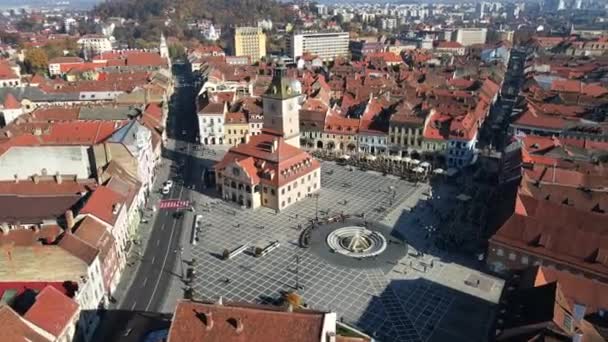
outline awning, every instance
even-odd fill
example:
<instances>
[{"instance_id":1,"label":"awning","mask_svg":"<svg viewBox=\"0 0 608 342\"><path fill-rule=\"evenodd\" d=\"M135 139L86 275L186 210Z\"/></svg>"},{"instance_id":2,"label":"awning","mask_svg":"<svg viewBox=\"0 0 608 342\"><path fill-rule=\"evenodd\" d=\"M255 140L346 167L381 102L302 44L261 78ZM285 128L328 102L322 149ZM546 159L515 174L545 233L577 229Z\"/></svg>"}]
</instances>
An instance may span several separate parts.
<instances>
[{"instance_id":1,"label":"awning","mask_svg":"<svg viewBox=\"0 0 608 342\"><path fill-rule=\"evenodd\" d=\"M413 172L420 173L426 172L425 171L425 169L421 167L417 167L413 169Z\"/></svg>"},{"instance_id":2,"label":"awning","mask_svg":"<svg viewBox=\"0 0 608 342\"><path fill-rule=\"evenodd\" d=\"M369 155L365 157L367 158L366 159L371 161L375 161L377 159L376 156L370 155Z\"/></svg>"},{"instance_id":3,"label":"awning","mask_svg":"<svg viewBox=\"0 0 608 342\"><path fill-rule=\"evenodd\" d=\"M426 168L430 166L430 163L429 163L425 161L426 162L423 162L419 165L422 167Z\"/></svg>"},{"instance_id":4,"label":"awning","mask_svg":"<svg viewBox=\"0 0 608 342\"><path fill-rule=\"evenodd\" d=\"M350 156L348 155L343 155L339 157L340 159L349 160L350 158Z\"/></svg>"},{"instance_id":5,"label":"awning","mask_svg":"<svg viewBox=\"0 0 608 342\"><path fill-rule=\"evenodd\" d=\"M414 159L413 158L410 162L411 164L416 165L420 164L420 160Z\"/></svg>"}]
</instances>

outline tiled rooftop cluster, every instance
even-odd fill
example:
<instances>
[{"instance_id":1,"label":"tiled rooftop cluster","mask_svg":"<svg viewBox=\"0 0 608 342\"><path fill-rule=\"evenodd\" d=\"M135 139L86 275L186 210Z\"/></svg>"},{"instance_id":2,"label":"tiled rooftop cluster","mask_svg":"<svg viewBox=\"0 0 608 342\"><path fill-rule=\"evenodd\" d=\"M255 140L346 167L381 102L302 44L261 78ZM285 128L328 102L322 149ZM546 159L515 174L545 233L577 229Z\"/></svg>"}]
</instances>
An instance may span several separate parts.
<instances>
[{"instance_id":1,"label":"tiled rooftop cluster","mask_svg":"<svg viewBox=\"0 0 608 342\"><path fill-rule=\"evenodd\" d=\"M558 340L576 340L603 341L607 338L604 297L608 297L608 291L605 285L608 280L608 175L605 169L605 162L608 155L608 140L605 105L608 100L608 90L604 81L606 58L593 53L597 49L603 49L603 39L585 40L577 36L565 37L532 37L527 45L533 52L528 58L524 72L524 84L517 98L510 127L514 143L520 146L521 153L515 154L506 162L512 165L521 165L521 175L512 214L489 240L487 264L494 270L500 272L514 272L506 288L496 324L497 340L529 339L548 334L559 336ZM583 58L572 49L591 49Z\"/></svg>"},{"instance_id":2,"label":"tiled rooftop cluster","mask_svg":"<svg viewBox=\"0 0 608 342\"><path fill-rule=\"evenodd\" d=\"M338 58L331 67L329 78L312 64L296 69L289 69L287 75L297 81L295 85L301 93L300 115L301 145L308 148L324 149L341 153L379 153L405 154L411 153L443 156L450 167L463 167L472 162L478 131L496 100L506 67L499 62L485 63L454 55L453 62L436 66L417 60L417 54L428 54L431 59L435 58L432 51L417 50L394 53L383 48L376 52L369 53L360 61ZM271 78L268 63L260 63L258 67L229 65L226 61L211 59L203 63L198 70L206 81L199 93L199 111L200 141L204 144L221 144L236 145L261 132L262 103L260 97L268 86ZM496 46L480 47L492 50Z\"/></svg>"},{"instance_id":3,"label":"tiled rooftop cluster","mask_svg":"<svg viewBox=\"0 0 608 342\"><path fill-rule=\"evenodd\" d=\"M98 309L107 306L126 266L126 256L137 228L146 195L153 183L166 133L167 101L173 90L172 77L167 59L154 52L129 50L106 52L85 63L81 58L65 57L50 61L59 65L60 74L52 79L38 75L23 79L14 72L25 86L17 87L7 85L1 88L3 125L0 129L0 302L0 319L9 337L0 338L7 341L70 341L74 339L90 339L100 319ZM88 79L71 79L70 75L75 69L95 73L96 77ZM3 61L0 65L0 74L9 75L10 65Z\"/></svg>"}]
</instances>

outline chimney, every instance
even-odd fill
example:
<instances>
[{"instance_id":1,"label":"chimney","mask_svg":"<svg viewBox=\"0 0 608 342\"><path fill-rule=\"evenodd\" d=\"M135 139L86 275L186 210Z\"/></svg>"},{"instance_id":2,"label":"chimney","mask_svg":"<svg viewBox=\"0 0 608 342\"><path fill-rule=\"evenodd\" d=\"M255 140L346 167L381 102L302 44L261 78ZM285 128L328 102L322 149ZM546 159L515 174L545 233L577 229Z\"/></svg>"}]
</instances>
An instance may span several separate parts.
<instances>
[{"instance_id":1,"label":"chimney","mask_svg":"<svg viewBox=\"0 0 608 342\"><path fill-rule=\"evenodd\" d=\"M14 174L14 179L16 184L19 183L19 178L18 174Z\"/></svg>"},{"instance_id":2,"label":"chimney","mask_svg":"<svg viewBox=\"0 0 608 342\"><path fill-rule=\"evenodd\" d=\"M272 145L271 153L275 153L278 149L278 138L273 138Z\"/></svg>"},{"instance_id":3,"label":"chimney","mask_svg":"<svg viewBox=\"0 0 608 342\"><path fill-rule=\"evenodd\" d=\"M116 203L112 205L112 213L113 215L117 215L119 211L120 207L120 204L118 203Z\"/></svg>"},{"instance_id":4,"label":"chimney","mask_svg":"<svg viewBox=\"0 0 608 342\"><path fill-rule=\"evenodd\" d=\"M292 311L293 313L293 305L290 303L289 303L286 309L286 311L291 313Z\"/></svg>"},{"instance_id":5,"label":"chimney","mask_svg":"<svg viewBox=\"0 0 608 342\"><path fill-rule=\"evenodd\" d=\"M38 184L39 182L39 176L36 174L32 176L34 184Z\"/></svg>"},{"instance_id":6,"label":"chimney","mask_svg":"<svg viewBox=\"0 0 608 342\"><path fill-rule=\"evenodd\" d=\"M65 218L66 222L67 232L71 233L74 226L74 218L73 211L71 210L67 210L65 213Z\"/></svg>"},{"instance_id":7,"label":"chimney","mask_svg":"<svg viewBox=\"0 0 608 342\"><path fill-rule=\"evenodd\" d=\"M62 184L62 176L58 171L55 176L55 177L57 184Z\"/></svg>"},{"instance_id":8,"label":"chimney","mask_svg":"<svg viewBox=\"0 0 608 342\"><path fill-rule=\"evenodd\" d=\"M250 133L246 133L248 134L245 134L245 142L246 144L249 143L250 139Z\"/></svg>"},{"instance_id":9,"label":"chimney","mask_svg":"<svg viewBox=\"0 0 608 342\"><path fill-rule=\"evenodd\" d=\"M217 303L219 305L223 305L223 296L220 296Z\"/></svg>"}]
</instances>

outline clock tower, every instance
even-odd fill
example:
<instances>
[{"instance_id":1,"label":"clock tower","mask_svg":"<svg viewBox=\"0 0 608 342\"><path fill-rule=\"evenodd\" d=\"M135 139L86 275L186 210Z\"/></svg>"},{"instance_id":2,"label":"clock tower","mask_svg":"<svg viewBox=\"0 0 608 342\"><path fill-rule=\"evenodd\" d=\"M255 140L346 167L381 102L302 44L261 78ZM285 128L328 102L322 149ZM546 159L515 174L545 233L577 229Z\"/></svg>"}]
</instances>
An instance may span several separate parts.
<instances>
[{"instance_id":1,"label":"clock tower","mask_svg":"<svg viewBox=\"0 0 608 342\"><path fill-rule=\"evenodd\" d=\"M265 133L282 136L286 142L300 149L299 115L301 90L301 84L296 80L288 79L285 75L285 66L280 64L275 69L271 85L265 94L262 95L264 120L263 125Z\"/></svg>"}]
</instances>

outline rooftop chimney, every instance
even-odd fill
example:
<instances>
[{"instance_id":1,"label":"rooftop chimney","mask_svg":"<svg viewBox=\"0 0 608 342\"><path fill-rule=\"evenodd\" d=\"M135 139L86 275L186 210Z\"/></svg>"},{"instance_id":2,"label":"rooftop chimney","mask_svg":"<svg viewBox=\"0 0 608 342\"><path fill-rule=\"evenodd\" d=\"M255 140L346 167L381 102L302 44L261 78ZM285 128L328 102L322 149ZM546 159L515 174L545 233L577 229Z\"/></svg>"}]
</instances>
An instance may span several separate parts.
<instances>
[{"instance_id":1,"label":"rooftop chimney","mask_svg":"<svg viewBox=\"0 0 608 342\"><path fill-rule=\"evenodd\" d=\"M36 173L35 176L34 174L32 178L34 183L34 184L38 184L39 182L39 177Z\"/></svg>"},{"instance_id":2,"label":"rooftop chimney","mask_svg":"<svg viewBox=\"0 0 608 342\"><path fill-rule=\"evenodd\" d=\"M67 210L65 213L65 218L66 222L67 232L71 233L74 226L74 218L73 211L71 210Z\"/></svg>"},{"instance_id":3,"label":"rooftop chimney","mask_svg":"<svg viewBox=\"0 0 608 342\"><path fill-rule=\"evenodd\" d=\"M62 176L58 171L55 176L55 177L57 184L62 184Z\"/></svg>"},{"instance_id":4,"label":"rooftop chimney","mask_svg":"<svg viewBox=\"0 0 608 342\"><path fill-rule=\"evenodd\" d=\"M120 210L120 204L118 203L116 203L112 205L112 214L114 215L118 214L119 208Z\"/></svg>"}]
</instances>

